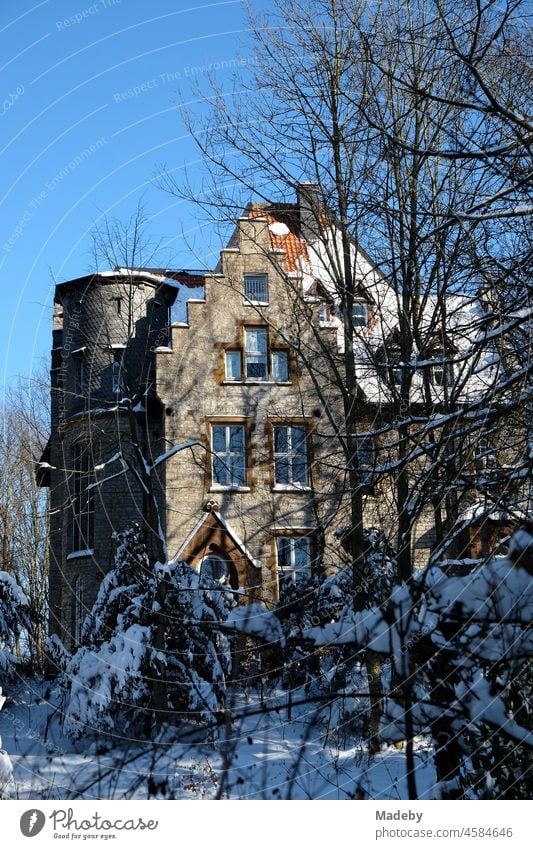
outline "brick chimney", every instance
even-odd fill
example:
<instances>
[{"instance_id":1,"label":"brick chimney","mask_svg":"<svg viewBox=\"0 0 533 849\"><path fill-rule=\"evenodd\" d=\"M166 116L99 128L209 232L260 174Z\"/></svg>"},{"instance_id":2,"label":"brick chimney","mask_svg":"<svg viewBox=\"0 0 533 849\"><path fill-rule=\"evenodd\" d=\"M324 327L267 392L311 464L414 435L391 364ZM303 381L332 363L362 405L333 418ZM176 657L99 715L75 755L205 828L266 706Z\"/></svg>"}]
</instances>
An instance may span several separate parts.
<instances>
[{"instance_id":1,"label":"brick chimney","mask_svg":"<svg viewBox=\"0 0 533 849\"><path fill-rule=\"evenodd\" d=\"M312 243L319 237L319 211L321 207L320 196L320 188L318 184L310 182L305 182L297 185L297 198L299 210L301 235L305 241Z\"/></svg>"}]
</instances>

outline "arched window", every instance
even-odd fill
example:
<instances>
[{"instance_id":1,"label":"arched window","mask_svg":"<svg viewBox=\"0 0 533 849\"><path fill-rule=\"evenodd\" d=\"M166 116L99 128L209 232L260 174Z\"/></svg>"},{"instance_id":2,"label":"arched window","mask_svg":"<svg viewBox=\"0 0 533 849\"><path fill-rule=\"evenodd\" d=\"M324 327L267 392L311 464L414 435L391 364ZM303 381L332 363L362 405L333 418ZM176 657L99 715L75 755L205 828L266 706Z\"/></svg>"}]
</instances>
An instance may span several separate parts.
<instances>
[{"instance_id":1,"label":"arched window","mask_svg":"<svg viewBox=\"0 0 533 849\"><path fill-rule=\"evenodd\" d=\"M229 579L229 568L227 562L221 557L217 555L208 555L202 559L200 570L200 575L221 583L228 583Z\"/></svg>"}]
</instances>

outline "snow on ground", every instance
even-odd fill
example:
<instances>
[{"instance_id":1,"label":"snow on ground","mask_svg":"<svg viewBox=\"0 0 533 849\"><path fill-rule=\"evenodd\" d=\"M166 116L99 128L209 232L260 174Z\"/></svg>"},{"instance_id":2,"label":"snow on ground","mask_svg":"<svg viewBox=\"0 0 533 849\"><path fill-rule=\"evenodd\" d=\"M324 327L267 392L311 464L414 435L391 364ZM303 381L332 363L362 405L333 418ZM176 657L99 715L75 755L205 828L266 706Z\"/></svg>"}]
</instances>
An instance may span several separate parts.
<instances>
[{"instance_id":1,"label":"snow on ground","mask_svg":"<svg viewBox=\"0 0 533 849\"><path fill-rule=\"evenodd\" d=\"M10 694L0 715L0 736L13 764L14 777L6 793L9 798L30 799L125 799L140 798L213 799L220 793L223 798L248 799L406 799L405 755L402 750L388 746L379 756L371 756L358 736L357 719L346 720L341 725L335 707L325 706L319 710L311 704L292 707L292 716L288 717L287 692L279 690L271 693L264 703L279 709L263 714L257 699L240 693L232 706L232 715L242 717L227 727L222 726L213 733L212 742L198 741L198 731L182 734L179 743L174 730L154 742L113 740L108 734L74 744L62 734L60 719L60 691L48 682L24 681ZM416 752L418 793L421 798L431 798L435 778L431 751L421 739ZM305 694L303 690L294 695L294 704Z\"/></svg>"}]
</instances>

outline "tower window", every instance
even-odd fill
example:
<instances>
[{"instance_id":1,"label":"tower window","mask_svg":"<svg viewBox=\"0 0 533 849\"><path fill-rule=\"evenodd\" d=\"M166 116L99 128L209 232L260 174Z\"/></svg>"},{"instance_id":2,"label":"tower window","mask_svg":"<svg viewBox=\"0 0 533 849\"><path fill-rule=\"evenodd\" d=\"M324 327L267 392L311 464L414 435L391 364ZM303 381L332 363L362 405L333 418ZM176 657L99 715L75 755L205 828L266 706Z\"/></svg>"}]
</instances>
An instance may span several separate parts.
<instances>
[{"instance_id":1,"label":"tower window","mask_svg":"<svg viewBox=\"0 0 533 849\"><path fill-rule=\"evenodd\" d=\"M85 348L72 352L73 369L74 379L74 394L80 396L84 394L85 386Z\"/></svg>"},{"instance_id":2,"label":"tower window","mask_svg":"<svg viewBox=\"0 0 533 849\"><path fill-rule=\"evenodd\" d=\"M93 490L88 488L93 479L90 470L90 449L85 445L79 443L74 445L73 452L73 477L72 488L70 493L72 517L71 526L71 552L85 551L93 548L94 536L94 499Z\"/></svg>"},{"instance_id":3,"label":"tower window","mask_svg":"<svg viewBox=\"0 0 533 849\"><path fill-rule=\"evenodd\" d=\"M78 575L75 580L73 589L74 593L72 602L73 604L73 629L72 633L74 645L79 645L81 641L85 609L84 598L84 581L82 577Z\"/></svg>"},{"instance_id":4,"label":"tower window","mask_svg":"<svg viewBox=\"0 0 533 849\"><path fill-rule=\"evenodd\" d=\"M114 348L112 351L113 360L112 365L112 393L121 393L125 391L124 353L125 353L123 348Z\"/></svg>"}]
</instances>

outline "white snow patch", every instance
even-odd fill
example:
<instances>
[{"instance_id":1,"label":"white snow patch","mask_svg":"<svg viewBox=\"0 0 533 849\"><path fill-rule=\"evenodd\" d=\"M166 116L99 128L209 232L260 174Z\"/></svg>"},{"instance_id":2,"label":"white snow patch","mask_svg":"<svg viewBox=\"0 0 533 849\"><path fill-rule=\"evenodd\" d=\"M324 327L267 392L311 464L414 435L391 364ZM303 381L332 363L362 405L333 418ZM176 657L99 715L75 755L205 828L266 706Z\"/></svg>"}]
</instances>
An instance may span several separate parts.
<instances>
[{"instance_id":1,"label":"white snow patch","mask_svg":"<svg viewBox=\"0 0 533 849\"><path fill-rule=\"evenodd\" d=\"M277 221L269 225L269 230L273 235L282 237L288 235L290 231L287 225L284 223Z\"/></svg>"}]
</instances>

